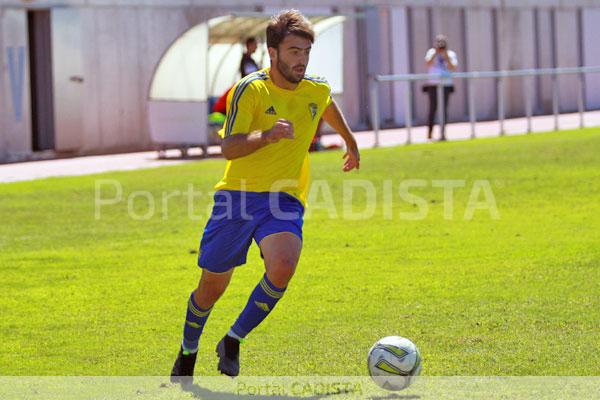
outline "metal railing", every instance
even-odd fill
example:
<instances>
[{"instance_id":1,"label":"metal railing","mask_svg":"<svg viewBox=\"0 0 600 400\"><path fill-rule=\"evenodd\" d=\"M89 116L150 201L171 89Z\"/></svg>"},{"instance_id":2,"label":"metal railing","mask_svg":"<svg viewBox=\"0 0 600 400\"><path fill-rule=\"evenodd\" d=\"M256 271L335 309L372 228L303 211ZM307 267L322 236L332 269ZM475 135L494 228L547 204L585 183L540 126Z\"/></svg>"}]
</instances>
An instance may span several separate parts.
<instances>
[{"instance_id":1,"label":"metal railing","mask_svg":"<svg viewBox=\"0 0 600 400\"><path fill-rule=\"evenodd\" d=\"M437 90L437 103L438 122L441 127L445 125L443 85L443 80L452 79L467 79L468 111L471 128L471 138L475 138L475 130L476 122L474 98L474 80L488 78L497 79L497 104L498 120L500 124L500 135L505 135L505 98L504 89L506 78L519 77L529 77L552 76L552 111L554 118L554 129L559 130L559 102L558 75L578 75L578 89L577 104L581 129L584 127L584 111L585 106L584 93L585 84L584 80L585 74L600 73L600 66L588 67L554 68L492 71L459 72L446 75L414 74L380 75L373 76L370 81L370 100L372 127L375 135L375 148L379 145L380 122L379 117L379 85L384 82L408 82L405 92L405 127L407 131L406 144L410 144L412 140L411 134L412 126L412 95L411 82L438 79ZM532 95L534 91L532 80L528 80L525 89L525 111L527 122L527 133L532 132L533 99Z\"/></svg>"}]
</instances>

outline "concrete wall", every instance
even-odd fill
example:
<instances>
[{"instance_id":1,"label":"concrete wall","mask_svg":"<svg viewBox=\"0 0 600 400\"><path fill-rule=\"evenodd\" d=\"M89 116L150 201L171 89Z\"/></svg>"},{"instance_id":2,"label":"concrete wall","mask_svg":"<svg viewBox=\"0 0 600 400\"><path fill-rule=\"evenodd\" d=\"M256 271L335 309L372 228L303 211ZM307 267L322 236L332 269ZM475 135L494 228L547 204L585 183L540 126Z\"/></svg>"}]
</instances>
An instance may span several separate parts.
<instances>
[{"instance_id":1,"label":"concrete wall","mask_svg":"<svg viewBox=\"0 0 600 400\"><path fill-rule=\"evenodd\" d=\"M268 11L296 5L284 0L264 0L252 5L240 0L222 0L218 6L204 0L69 0L42 0L26 3L15 0L0 0L0 161L20 159L31 153L31 123L26 7L50 7L52 11L56 151L77 154L146 149L151 145L147 125L146 97L155 66L164 52L175 39L188 29L211 18L237 11ZM339 100L353 128L364 128L371 117L368 107L368 76L375 74L426 72L423 58L436 32L449 35L450 47L458 53L461 71L588 65L600 65L600 51L596 41L600 34L600 7L593 0L525 0L462 1L430 0L369 1L368 6L359 0L309 0L301 3L305 9L353 14L344 24L344 93ZM381 120L384 126L399 126L405 123L406 83L383 84L380 94ZM475 84L477 119L497 118L497 88L494 80L477 80ZM521 78L506 83L506 116L523 116L527 94ZM552 79L534 79L532 99L536 113L552 112ZM467 120L468 90L463 82L458 82L450 107L450 121ZM577 102L577 81L570 77L559 79L561 112L575 110ZM427 101L421 91L421 84L413 84L412 99L414 123L426 123ZM587 76L586 102L589 108L600 108L600 76ZM20 65L19 54L25 55Z\"/></svg>"},{"instance_id":2,"label":"concrete wall","mask_svg":"<svg viewBox=\"0 0 600 400\"><path fill-rule=\"evenodd\" d=\"M31 153L31 128L30 107L28 50L27 13L21 9L0 9L0 122L0 160L10 161L20 159Z\"/></svg>"},{"instance_id":3,"label":"concrete wall","mask_svg":"<svg viewBox=\"0 0 600 400\"><path fill-rule=\"evenodd\" d=\"M410 72L415 73L426 73L426 68L424 58L426 51L430 48L432 43L431 12L428 8L415 7L408 10L410 31L410 41L409 45L410 51ZM423 82L416 82L412 84L413 90L413 111L414 123L419 124L423 124L427 119L427 114L428 100L421 90Z\"/></svg>"},{"instance_id":4,"label":"concrete wall","mask_svg":"<svg viewBox=\"0 0 600 400\"><path fill-rule=\"evenodd\" d=\"M215 16L225 13L214 9L210 12L177 8L158 9L154 8L137 9L114 7L53 10L54 25L55 75L57 142L59 151L74 151L86 153L149 148L151 144L147 124L146 99L154 70L162 55L175 40L188 29ZM74 78L81 77L83 82Z\"/></svg>"},{"instance_id":5,"label":"concrete wall","mask_svg":"<svg viewBox=\"0 0 600 400\"><path fill-rule=\"evenodd\" d=\"M465 1L454 7L443 6L444 2L423 1L419 2L408 2L406 7L393 7L405 17L396 22L405 21L409 34L398 34L404 30L397 26L392 29L391 41L384 37L388 16L380 10L378 15L382 16L377 29L377 41L384 43L391 42L391 48L403 53L407 48L409 71L415 73L425 73L423 57L436 33L445 33L449 39L449 47L457 52L459 63L458 71L481 71L538 68L571 67L585 65L600 65L600 52L597 45L600 22L599 8L576 8L577 2L560 3L558 8L552 1L536 2L473 2ZM552 113L554 83L551 77L536 78L510 78L503 81L505 117L525 116L527 103L531 103L534 112L538 114ZM498 84L496 79L480 79L473 82L475 97L475 111L477 120L498 118ZM558 80L559 112L576 112L579 93L578 79L574 76L560 76ZM381 121L389 120L390 106L394 107L394 121L399 125L404 119L404 110L394 105L403 103L404 95L402 90L389 90L390 84L381 84ZM449 121L463 121L468 119L468 88L465 81L457 80L455 84L456 89L450 100ZM423 125L426 121L428 105L426 97L419 91L423 83L414 83L413 94L414 122ZM586 94L588 107L600 101L600 76L590 76L587 80L589 86ZM395 52L379 48L379 62L370 61L381 75L390 70L385 54ZM583 1L582 6L592 6ZM393 71L402 71L401 67Z\"/></svg>"},{"instance_id":6,"label":"concrete wall","mask_svg":"<svg viewBox=\"0 0 600 400\"><path fill-rule=\"evenodd\" d=\"M365 91L367 90L360 85L366 82L363 80L358 80L358 76L364 76L363 67L365 63L353 62L343 62L343 83L344 93L339 103L350 125L354 127L366 127L366 116L362 109L366 108L361 104L366 100ZM343 46L344 60L355 60L364 59L362 52L363 48L359 44L361 39L359 35L359 21L355 18L351 18L346 20L343 26L343 35L345 39ZM340 8L340 12L351 14L354 12L354 8Z\"/></svg>"},{"instance_id":7,"label":"concrete wall","mask_svg":"<svg viewBox=\"0 0 600 400\"><path fill-rule=\"evenodd\" d=\"M586 66L600 66L600 46L597 39L600 38L600 8L583 9L582 18L582 27L583 41L582 45L583 53L583 61ZM600 109L600 74L587 75L585 80L586 90L586 106L590 109Z\"/></svg>"},{"instance_id":8,"label":"concrete wall","mask_svg":"<svg viewBox=\"0 0 600 400\"><path fill-rule=\"evenodd\" d=\"M536 59L536 68L555 68L555 48L553 45L553 28L554 22L553 15L553 11L549 9L539 9L536 13L536 32L537 38ZM538 101L535 108L537 113L547 114L552 112L552 79L549 77L539 77L537 80L537 89Z\"/></svg>"},{"instance_id":9,"label":"concrete wall","mask_svg":"<svg viewBox=\"0 0 600 400\"><path fill-rule=\"evenodd\" d=\"M405 7L392 7L390 13L391 37L395 38L396 43L391 49L391 74L403 74L410 73L410 36L408 20L409 16ZM393 119L394 125L404 125L406 122L405 112L406 103L411 100L407 98L408 83L404 82L396 82L391 85L392 94L394 101L392 107Z\"/></svg>"},{"instance_id":10,"label":"concrete wall","mask_svg":"<svg viewBox=\"0 0 600 400\"><path fill-rule=\"evenodd\" d=\"M534 19L533 10L504 9L497 12L496 35L499 45L497 51L498 59L496 69L507 70L535 68L535 40ZM526 101L535 102L534 93L534 80L530 78L512 78L504 80L505 106L505 115L509 117L525 115Z\"/></svg>"},{"instance_id":11,"label":"concrete wall","mask_svg":"<svg viewBox=\"0 0 600 400\"><path fill-rule=\"evenodd\" d=\"M55 148L57 152L67 154L87 154L149 149L152 145L149 134L146 99L154 70L162 55L178 37L192 27L216 17L236 12L253 12L255 7L238 7L234 10L226 8L175 7L172 2L170 7L123 7L104 3L100 6L90 6L93 1L81 7L61 7L51 8L55 109ZM26 8L10 9L0 7L1 47L0 61L4 67L0 82L1 97L0 120L0 161L22 159L31 154L31 111L29 105L27 14ZM10 101L15 97L6 53L14 48L21 48L25 63L19 83L20 120L16 121L10 112L12 105ZM340 99L341 105L347 112L354 127L363 124L357 92L348 100ZM356 63L346 63L345 84L350 94L358 89ZM357 59L357 43L349 39L345 45L345 53L353 60ZM305 8L310 12L326 12L330 10L322 7ZM348 28L348 35L356 35L354 21Z\"/></svg>"},{"instance_id":12,"label":"concrete wall","mask_svg":"<svg viewBox=\"0 0 600 400\"><path fill-rule=\"evenodd\" d=\"M580 57L580 44L579 33L578 10L574 9L557 9L555 12L555 29L556 67L576 67L582 65ZM563 76L558 79L559 105L559 112L576 112L579 86L578 85L578 80L576 76Z\"/></svg>"},{"instance_id":13,"label":"concrete wall","mask_svg":"<svg viewBox=\"0 0 600 400\"><path fill-rule=\"evenodd\" d=\"M466 44L467 52L461 69L465 71L488 71L497 69L497 51L495 47L494 16L492 9L480 9L468 9L465 16L466 24ZM492 119L497 117L497 106L496 102L497 94L496 85L494 80L486 79L481 79L472 81L475 100L475 113L479 119Z\"/></svg>"}]
</instances>

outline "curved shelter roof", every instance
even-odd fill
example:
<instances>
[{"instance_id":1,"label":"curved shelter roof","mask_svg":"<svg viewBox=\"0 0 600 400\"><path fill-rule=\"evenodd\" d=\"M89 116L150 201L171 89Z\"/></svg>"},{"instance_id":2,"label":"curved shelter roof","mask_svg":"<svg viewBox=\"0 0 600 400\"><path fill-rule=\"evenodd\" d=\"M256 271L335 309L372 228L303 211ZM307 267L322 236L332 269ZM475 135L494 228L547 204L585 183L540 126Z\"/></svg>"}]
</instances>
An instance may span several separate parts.
<instances>
[{"instance_id":1,"label":"curved shelter roof","mask_svg":"<svg viewBox=\"0 0 600 400\"><path fill-rule=\"evenodd\" d=\"M265 37L265 31L271 17L260 13L245 13L216 18L209 23L210 27L209 44L234 44L239 43L242 39L253 36L256 37ZM330 18L337 18L328 16L310 16L309 19L316 28L320 22Z\"/></svg>"},{"instance_id":2,"label":"curved shelter roof","mask_svg":"<svg viewBox=\"0 0 600 400\"><path fill-rule=\"evenodd\" d=\"M208 52L210 47L214 45L226 45L237 46L248 37L253 36L264 39L266 27L271 16L250 13L241 15L231 15L215 18L205 23L195 26L180 36L163 55L157 65L150 89L149 98L156 100L203 101L207 99L210 77L208 71L208 62L218 66L223 63L224 59L209 59ZM317 36L323 31L344 20L345 16L310 16L309 18L313 24ZM225 58L230 55L228 51L219 57Z\"/></svg>"},{"instance_id":3,"label":"curved shelter roof","mask_svg":"<svg viewBox=\"0 0 600 400\"><path fill-rule=\"evenodd\" d=\"M236 76L242 49L241 43L248 37L254 36L262 40L263 64L265 61L264 36L270 17L263 14L219 16L193 27L181 35L165 52L157 64L151 83L148 100L148 112L150 135L155 144L165 145L182 144L186 146L193 145L207 145L210 141L207 118L209 93L223 91L222 85L229 87ZM341 64L341 24L345 16L309 16L317 36L322 33L323 42L318 42L312 50L319 54L315 59L322 63L318 68ZM327 35L335 31L334 40L327 39ZM332 73L338 80L341 72ZM330 29L336 25L338 29Z\"/></svg>"}]
</instances>

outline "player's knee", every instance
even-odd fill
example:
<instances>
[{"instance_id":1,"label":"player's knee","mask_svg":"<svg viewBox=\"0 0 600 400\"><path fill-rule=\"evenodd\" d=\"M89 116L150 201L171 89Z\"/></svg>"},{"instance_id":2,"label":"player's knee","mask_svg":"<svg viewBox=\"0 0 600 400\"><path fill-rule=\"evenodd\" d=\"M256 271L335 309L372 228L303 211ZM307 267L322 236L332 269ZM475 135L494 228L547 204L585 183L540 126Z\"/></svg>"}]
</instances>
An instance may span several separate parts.
<instances>
[{"instance_id":1,"label":"player's knee","mask_svg":"<svg viewBox=\"0 0 600 400\"><path fill-rule=\"evenodd\" d=\"M228 285L229 280L208 280L206 281L201 281L198 287L195 292L195 299L198 305L204 308L208 308L212 306L222 295L225 291Z\"/></svg>"},{"instance_id":2,"label":"player's knee","mask_svg":"<svg viewBox=\"0 0 600 400\"><path fill-rule=\"evenodd\" d=\"M227 287L216 285L213 286L210 286L204 287L202 291L201 290L201 295L207 303L211 304L211 305L215 303L222 295Z\"/></svg>"},{"instance_id":3,"label":"player's knee","mask_svg":"<svg viewBox=\"0 0 600 400\"><path fill-rule=\"evenodd\" d=\"M276 259L270 269L269 278L272 283L276 286L281 288L286 287L288 283L294 275L296 267L297 261L294 257L282 257L277 259Z\"/></svg>"}]
</instances>

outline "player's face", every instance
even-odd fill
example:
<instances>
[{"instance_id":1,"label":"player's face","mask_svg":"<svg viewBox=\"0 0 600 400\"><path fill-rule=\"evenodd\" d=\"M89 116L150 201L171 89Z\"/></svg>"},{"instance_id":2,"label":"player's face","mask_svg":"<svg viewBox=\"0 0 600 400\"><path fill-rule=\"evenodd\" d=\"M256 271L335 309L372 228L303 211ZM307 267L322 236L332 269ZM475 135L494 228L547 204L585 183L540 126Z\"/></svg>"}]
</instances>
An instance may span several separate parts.
<instances>
[{"instance_id":1,"label":"player's face","mask_svg":"<svg viewBox=\"0 0 600 400\"><path fill-rule=\"evenodd\" d=\"M304 77L308 63L312 44L310 40L296 35L288 35L280 44L274 59L276 67L285 79L292 83L299 83Z\"/></svg>"}]
</instances>

